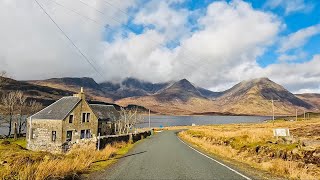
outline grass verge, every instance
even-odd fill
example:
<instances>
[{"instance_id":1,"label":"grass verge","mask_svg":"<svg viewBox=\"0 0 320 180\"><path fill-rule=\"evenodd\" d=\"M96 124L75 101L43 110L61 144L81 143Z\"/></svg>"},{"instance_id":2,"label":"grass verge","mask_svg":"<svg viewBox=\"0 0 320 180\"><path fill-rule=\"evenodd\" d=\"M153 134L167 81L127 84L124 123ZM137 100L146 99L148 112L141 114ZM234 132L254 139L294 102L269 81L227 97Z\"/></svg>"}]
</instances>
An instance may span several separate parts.
<instances>
[{"instance_id":1,"label":"grass verge","mask_svg":"<svg viewBox=\"0 0 320 180\"><path fill-rule=\"evenodd\" d=\"M237 162L246 164L251 167L268 172L274 175L292 179L319 179L320 175L320 148L317 143L320 139L320 120L312 120L314 121L283 122L256 124L243 124L221 125L190 127L185 131L179 133L179 137L189 143L198 147L207 153L233 160ZM273 137L273 128L289 128L293 136L289 138L277 138Z\"/></svg>"},{"instance_id":2,"label":"grass verge","mask_svg":"<svg viewBox=\"0 0 320 180\"><path fill-rule=\"evenodd\" d=\"M95 150L95 145L89 145L78 147L77 146L73 148L66 154L54 154L47 152L36 152L25 149L25 139L14 140L10 139L8 140L0 140L0 179L30 179L34 180L51 179L66 179L64 178L76 179L80 177L79 175L88 173L102 169L115 162L117 157L124 156L134 145L130 143L116 143L109 145L104 149L100 151Z\"/></svg>"}]
</instances>

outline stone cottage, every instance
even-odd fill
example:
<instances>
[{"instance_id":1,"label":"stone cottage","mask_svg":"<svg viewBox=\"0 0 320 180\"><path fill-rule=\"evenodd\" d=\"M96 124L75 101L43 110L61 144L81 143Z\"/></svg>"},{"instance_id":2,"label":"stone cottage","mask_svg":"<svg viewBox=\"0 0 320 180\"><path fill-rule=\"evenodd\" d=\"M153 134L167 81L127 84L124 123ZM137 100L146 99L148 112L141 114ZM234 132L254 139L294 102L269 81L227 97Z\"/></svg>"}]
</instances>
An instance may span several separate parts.
<instances>
[{"instance_id":1,"label":"stone cottage","mask_svg":"<svg viewBox=\"0 0 320 180\"><path fill-rule=\"evenodd\" d=\"M98 134L100 134L100 136L113 135L115 134L115 130L114 121L120 118L120 114L115 108L113 105L94 104L90 104L90 106L94 113L98 119Z\"/></svg>"},{"instance_id":2,"label":"stone cottage","mask_svg":"<svg viewBox=\"0 0 320 180\"><path fill-rule=\"evenodd\" d=\"M61 152L66 146L87 141L95 141L99 133L104 135L113 134L112 121L119 117L119 114L113 106L101 105L91 105L87 102L82 87L81 92L72 96L64 97L42 110L28 118L26 138L27 138L27 148L31 150L42 151Z\"/></svg>"}]
</instances>

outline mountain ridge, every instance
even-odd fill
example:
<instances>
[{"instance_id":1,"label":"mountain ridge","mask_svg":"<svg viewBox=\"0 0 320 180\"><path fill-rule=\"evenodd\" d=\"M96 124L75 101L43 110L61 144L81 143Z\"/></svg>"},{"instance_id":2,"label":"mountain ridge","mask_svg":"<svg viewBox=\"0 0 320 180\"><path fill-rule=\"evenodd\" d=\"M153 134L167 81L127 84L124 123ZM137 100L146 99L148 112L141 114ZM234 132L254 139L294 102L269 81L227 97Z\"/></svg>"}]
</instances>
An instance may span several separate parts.
<instances>
[{"instance_id":1,"label":"mountain ridge","mask_svg":"<svg viewBox=\"0 0 320 180\"><path fill-rule=\"evenodd\" d=\"M161 83L153 83L132 78L127 78L123 81L119 83L107 82L97 83L91 78L86 77L82 78L54 78L46 80L34 81L27 82L36 85L46 86L63 90L71 90L73 93L79 91L80 87L85 87L85 90L89 97L95 100L110 103L115 103L123 106L130 105L136 105L143 106L157 112L164 114L196 114L209 113L239 114L262 115L270 114L270 99L281 100L275 103L276 110L278 114L290 114L295 109L299 109L312 110L317 108L317 100L307 101L308 97L297 96L293 94L280 85L267 78L260 78L243 81L237 84L228 90L221 92L214 92L197 86L193 84L186 79L182 79L178 81Z\"/></svg>"}]
</instances>

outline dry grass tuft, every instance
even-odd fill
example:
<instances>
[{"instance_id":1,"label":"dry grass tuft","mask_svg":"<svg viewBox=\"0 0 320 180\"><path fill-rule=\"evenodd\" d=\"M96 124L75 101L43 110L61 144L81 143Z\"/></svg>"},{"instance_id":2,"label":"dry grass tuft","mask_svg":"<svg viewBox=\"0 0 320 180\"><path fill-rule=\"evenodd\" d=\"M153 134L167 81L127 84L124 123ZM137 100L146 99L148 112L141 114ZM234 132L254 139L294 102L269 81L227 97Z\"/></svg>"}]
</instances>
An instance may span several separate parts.
<instances>
[{"instance_id":1,"label":"dry grass tuft","mask_svg":"<svg viewBox=\"0 0 320 180\"><path fill-rule=\"evenodd\" d=\"M45 152L34 152L26 150L22 148L17 148L17 145L13 144L7 145L5 147L1 146L0 151L0 161L3 165L0 165L0 179L28 179L32 180L53 179L62 179L68 177L73 178L77 178L79 174L87 172L89 170L90 166L97 162L106 161L115 155L118 150L128 145L125 143L115 143L114 145L109 145L104 149L100 151L96 151L95 145L90 145L72 148L67 154L53 154Z\"/></svg>"},{"instance_id":2,"label":"dry grass tuft","mask_svg":"<svg viewBox=\"0 0 320 180\"><path fill-rule=\"evenodd\" d=\"M185 131L179 133L179 136L186 141L197 146L209 153L217 155L224 158L230 159L247 164L258 169L264 170L276 175L292 179L319 179L320 175L320 159L312 155L312 153L320 152L320 147L304 147L301 142L303 140L315 140L319 139L320 120L319 120L296 122L283 122L256 124L243 124L223 125L205 126L189 127L189 130ZM283 128L289 128L293 135L293 141L291 142L273 137L273 128Z\"/></svg>"}]
</instances>

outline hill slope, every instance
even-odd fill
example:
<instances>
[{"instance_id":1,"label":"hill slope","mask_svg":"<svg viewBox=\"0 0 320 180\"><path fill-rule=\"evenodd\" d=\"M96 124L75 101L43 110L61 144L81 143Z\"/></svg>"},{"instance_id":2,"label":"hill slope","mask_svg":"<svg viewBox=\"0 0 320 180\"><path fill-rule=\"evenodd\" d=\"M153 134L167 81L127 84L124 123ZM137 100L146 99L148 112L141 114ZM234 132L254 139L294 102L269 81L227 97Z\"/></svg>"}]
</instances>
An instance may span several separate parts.
<instances>
[{"instance_id":1,"label":"hill slope","mask_svg":"<svg viewBox=\"0 0 320 180\"><path fill-rule=\"evenodd\" d=\"M302 100L306 102L307 102L315 107L319 110L320 108L320 94L312 93L307 93L303 94L298 94L295 96Z\"/></svg>"},{"instance_id":2,"label":"hill slope","mask_svg":"<svg viewBox=\"0 0 320 180\"><path fill-rule=\"evenodd\" d=\"M113 95L103 91L98 83L97 83L91 78L84 77L82 78L72 78L66 77L68 78L55 78L44 80L29 81L27 82L36 85L44 86L63 90L71 91L75 93L79 92L81 87L85 88L85 93L87 94L90 99L103 102L112 103L113 101Z\"/></svg>"},{"instance_id":3,"label":"hill slope","mask_svg":"<svg viewBox=\"0 0 320 180\"><path fill-rule=\"evenodd\" d=\"M296 109L313 109L312 105L298 98L293 94L280 85L275 83L267 78L261 78L248 81L244 81L236 85L230 89L224 92L222 96L217 99L216 103L223 106L223 112L227 112L243 114L251 114L270 115L272 111L270 110L272 109L271 100L274 99L275 101L275 114L281 115L294 114Z\"/></svg>"},{"instance_id":4,"label":"hill slope","mask_svg":"<svg viewBox=\"0 0 320 180\"><path fill-rule=\"evenodd\" d=\"M217 113L224 113L256 115L271 115L271 99L280 100L275 102L275 111L276 115L285 115L294 114L296 109L312 111L317 107L317 95L303 95L294 95L281 86L273 82L267 78L263 78L246 81L241 82L230 89L223 92L214 92L195 86L187 80L183 79L177 82L172 83L153 83L142 81L132 78L128 78L120 83L105 82L100 84L95 82L92 78L55 78L41 81L28 81L34 85L46 86L51 88L74 93L79 91L80 87L84 87L86 93L90 99L103 102L111 103L115 101L118 104L123 106L132 105L136 105L143 106L152 110L152 111L167 114L186 114Z\"/></svg>"},{"instance_id":5,"label":"hill slope","mask_svg":"<svg viewBox=\"0 0 320 180\"><path fill-rule=\"evenodd\" d=\"M153 111L162 113L167 114L173 114L177 115L188 114L205 113L209 112L214 113L218 109L216 105L212 101L201 95L197 88L193 85L188 81L188 80L184 79L177 82L153 95L146 96L142 97L133 97L122 99L115 102L120 105L125 106L132 104L140 105L150 109Z\"/></svg>"},{"instance_id":6,"label":"hill slope","mask_svg":"<svg viewBox=\"0 0 320 180\"><path fill-rule=\"evenodd\" d=\"M27 82L19 81L14 80L9 78L4 78L5 80L3 86L2 86L0 94L2 94L14 91L22 91L29 99L33 99L43 103L45 105L47 105L64 96L69 96L73 94L73 92L68 90L63 90L49 87L45 86L35 85Z\"/></svg>"}]
</instances>

